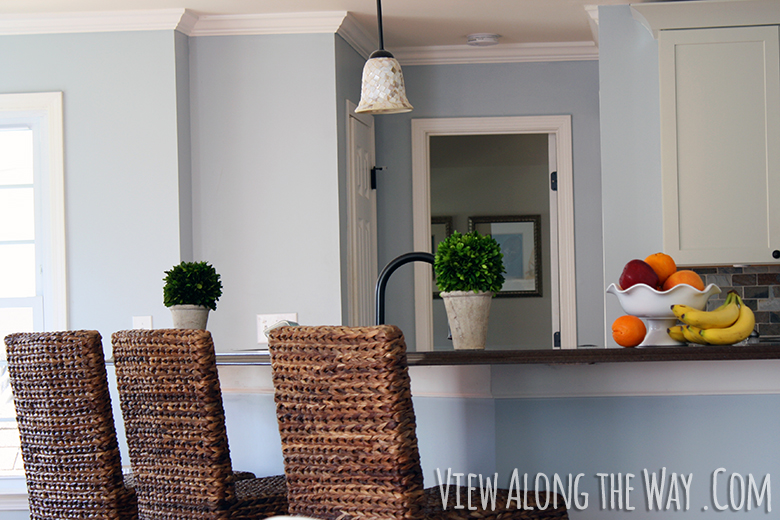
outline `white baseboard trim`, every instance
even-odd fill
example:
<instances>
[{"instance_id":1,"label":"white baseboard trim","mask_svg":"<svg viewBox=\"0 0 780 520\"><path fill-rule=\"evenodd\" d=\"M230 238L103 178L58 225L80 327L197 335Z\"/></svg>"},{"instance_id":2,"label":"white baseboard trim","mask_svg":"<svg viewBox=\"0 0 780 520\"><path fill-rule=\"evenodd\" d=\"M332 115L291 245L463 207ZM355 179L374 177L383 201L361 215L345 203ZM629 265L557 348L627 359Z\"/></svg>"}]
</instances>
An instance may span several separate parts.
<instances>
[{"instance_id":1,"label":"white baseboard trim","mask_svg":"<svg viewBox=\"0 0 780 520\"><path fill-rule=\"evenodd\" d=\"M26 493L22 494L6 494L0 493L0 511L29 511L29 507Z\"/></svg>"},{"instance_id":2,"label":"white baseboard trim","mask_svg":"<svg viewBox=\"0 0 780 520\"><path fill-rule=\"evenodd\" d=\"M418 397L481 398L491 398L491 367L487 365L462 366L413 366L409 368L413 396ZM273 385L271 377L271 367L267 365L250 365L218 365L221 389L224 394L273 394Z\"/></svg>"},{"instance_id":3,"label":"white baseboard trim","mask_svg":"<svg viewBox=\"0 0 780 520\"><path fill-rule=\"evenodd\" d=\"M494 398L506 399L593 397L660 396L777 394L780 394L780 360L747 360L743 361L715 361L616 363L609 363L589 365L502 365L492 367L492 394Z\"/></svg>"},{"instance_id":4,"label":"white baseboard trim","mask_svg":"<svg viewBox=\"0 0 780 520\"><path fill-rule=\"evenodd\" d=\"M716 361L607 363L587 365L497 365L417 366L409 367L413 397L511 399L590 397L774 394L780 394L780 360L747 360L743 361ZM219 370L222 392L226 394L273 394L270 365L219 365Z\"/></svg>"},{"instance_id":5,"label":"white baseboard trim","mask_svg":"<svg viewBox=\"0 0 780 520\"><path fill-rule=\"evenodd\" d=\"M29 511L29 507L27 497L27 490L24 476L4 476L0 478L0 511Z\"/></svg>"}]
</instances>

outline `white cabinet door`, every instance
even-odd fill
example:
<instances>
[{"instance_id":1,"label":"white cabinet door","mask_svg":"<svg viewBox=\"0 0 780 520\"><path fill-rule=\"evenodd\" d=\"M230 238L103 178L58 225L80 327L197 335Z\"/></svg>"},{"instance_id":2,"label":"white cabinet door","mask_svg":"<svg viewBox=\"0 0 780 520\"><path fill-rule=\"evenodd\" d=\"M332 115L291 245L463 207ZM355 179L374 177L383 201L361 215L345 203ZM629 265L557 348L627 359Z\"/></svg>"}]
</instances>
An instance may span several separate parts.
<instances>
[{"instance_id":1,"label":"white cabinet door","mask_svg":"<svg viewBox=\"0 0 780 520\"><path fill-rule=\"evenodd\" d=\"M779 263L772 252L780 249L780 47L777 25L748 27L659 31L659 46L663 187L664 250L683 265Z\"/></svg>"}]
</instances>

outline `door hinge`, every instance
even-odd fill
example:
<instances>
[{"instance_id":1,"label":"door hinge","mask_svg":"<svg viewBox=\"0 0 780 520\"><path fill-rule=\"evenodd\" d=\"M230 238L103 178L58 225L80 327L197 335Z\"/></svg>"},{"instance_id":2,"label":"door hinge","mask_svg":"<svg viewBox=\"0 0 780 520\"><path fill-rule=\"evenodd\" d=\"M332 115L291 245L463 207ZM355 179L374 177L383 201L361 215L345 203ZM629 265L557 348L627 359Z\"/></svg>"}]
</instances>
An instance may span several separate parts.
<instances>
[{"instance_id":1,"label":"door hinge","mask_svg":"<svg viewBox=\"0 0 780 520\"><path fill-rule=\"evenodd\" d=\"M550 174L551 188L552 191L557 191L557 171Z\"/></svg>"},{"instance_id":2,"label":"door hinge","mask_svg":"<svg viewBox=\"0 0 780 520\"><path fill-rule=\"evenodd\" d=\"M555 348L561 348L561 340L560 331L556 331L553 336L554 345L552 346Z\"/></svg>"},{"instance_id":3,"label":"door hinge","mask_svg":"<svg viewBox=\"0 0 780 520\"><path fill-rule=\"evenodd\" d=\"M376 167L376 166L371 169L370 186L372 190L376 190L377 186L377 179L376 175L377 171L383 170L386 168L384 167Z\"/></svg>"}]
</instances>

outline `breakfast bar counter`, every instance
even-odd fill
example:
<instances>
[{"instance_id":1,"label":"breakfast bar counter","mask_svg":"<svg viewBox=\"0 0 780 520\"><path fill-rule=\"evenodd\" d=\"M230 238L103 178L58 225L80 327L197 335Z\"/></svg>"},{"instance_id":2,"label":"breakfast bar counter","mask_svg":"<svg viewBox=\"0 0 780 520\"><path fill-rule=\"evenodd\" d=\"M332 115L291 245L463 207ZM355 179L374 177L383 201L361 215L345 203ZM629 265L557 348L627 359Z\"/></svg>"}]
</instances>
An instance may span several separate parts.
<instances>
[{"instance_id":1,"label":"breakfast bar counter","mask_svg":"<svg viewBox=\"0 0 780 520\"><path fill-rule=\"evenodd\" d=\"M635 348L590 348L568 349L526 350L491 350L412 352L407 353L409 366L438 365L515 365L536 364L561 365L636 362L686 361L727 361L773 359L780 359L780 344L756 344L741 346L670 346ZM270 365L270 357L267 351L217 353L217 363L225 365Z\"/></svg>"}]
</instances>

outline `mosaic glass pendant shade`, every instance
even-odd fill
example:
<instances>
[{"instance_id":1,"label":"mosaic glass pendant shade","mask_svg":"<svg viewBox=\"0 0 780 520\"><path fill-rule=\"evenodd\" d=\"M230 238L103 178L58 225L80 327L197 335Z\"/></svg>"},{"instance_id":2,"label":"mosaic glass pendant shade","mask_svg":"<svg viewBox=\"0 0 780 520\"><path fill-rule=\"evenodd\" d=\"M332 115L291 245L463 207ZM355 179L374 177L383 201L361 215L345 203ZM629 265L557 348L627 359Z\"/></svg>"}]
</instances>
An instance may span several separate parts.
<instances>
[{"instance_id":1,"label":"mosaic glass pendant shade","mask_svg":"<svg viewBox=\"0 0 780 520\"><path fill-rule=\"evenodd\" d=\"M413 109L406 96L404 81L402 72L399 62L392 57L374 57L367 60L363 70L361 97L359 105L355 111L359 113L372 113L383 114L408 112Z\"/></svg>"},{"instance_id":2,"label":"mosaic glass pendant shade","mask_svg":"<svg viewBox=\"0 0 780 520\"><path fill-rule=\"evenodd\" d=\"M377 0L377 15L379 42L379 50L374 51L369 57L363 69L361 95L360 103L354 112L359 113L385 114L408 112L413 109L406 96L404 81L400 65L390 52L384 50L381 8L381 0Z\"/></svg>"}]
</instances>

